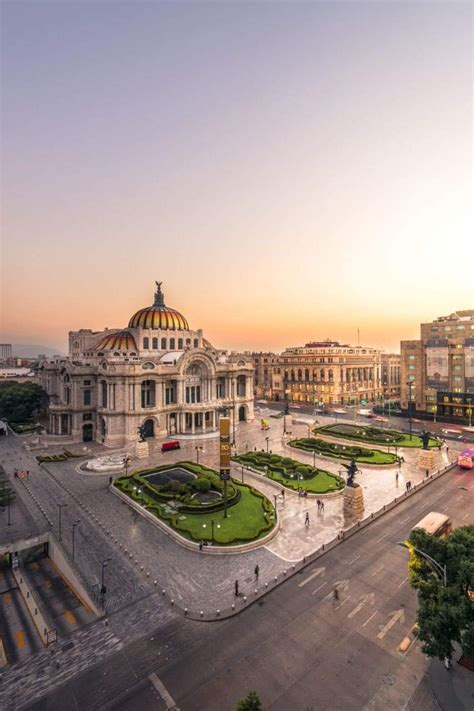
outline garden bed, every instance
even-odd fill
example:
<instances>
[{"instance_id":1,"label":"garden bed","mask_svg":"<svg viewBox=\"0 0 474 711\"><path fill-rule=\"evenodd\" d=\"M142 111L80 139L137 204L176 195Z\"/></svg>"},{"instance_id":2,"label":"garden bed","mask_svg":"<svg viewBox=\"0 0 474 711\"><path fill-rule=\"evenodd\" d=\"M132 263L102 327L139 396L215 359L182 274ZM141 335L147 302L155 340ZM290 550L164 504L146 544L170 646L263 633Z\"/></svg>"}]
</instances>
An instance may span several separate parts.
<instances>
[{"instance_id":1,"label":"garden bed","mask_svg":"<svg viewBox=\"0 0 474 711\"><path fill-rule=\"evenodd\" d=\"M37 455L36 458L39 463L48 463L63 462L75 458L79 458L83 456L82 454L75 454L65 449L62 454L48 455Z\"/></svg>"},{"instance_id":2,"label":"garden bed","mask_svg":"<svg viewBox=\"0 0 474 711\"><path fill-rule=\"evenodd\" d=\"M113 485L184 537L195 542L204 541L226 546L253 541L267 534L275 525L274 507L265 496L250 486L231 480L227 481L227 517L225 517L224 484L217 472L207 467L189 462L178 463L135 472L130 476L117 478ZM155 479L156 484L146 480L146 475L172 472L173 468L186 471L194 475L192 481L186 482L171 479ZM196 493L212 493L218 494L208 501L206 497L196 497Z\"/></svg>"},{"instance_id":3,"label":"garden bed","mask_svg":"<svg viewBox=\"0 0 474 711\"><path fill-rule=\"evenodd\" d=\"M325 440L316 438L303 438L287 442L289 446L311 453L315 452L323 456L340 459L349 460L354 460L359 463L363 463L383 466L384 465L392 465L397 463L401 460L397 455L379 450L366 448L352 445L345 445L329 442Z\"/></svg>"},{"instance_id":4,"label":"garden bed","mask_svg":"<svg viewBox=\"0 0 474 711\"><path fill-rule=\"evenodd\" d=\"M423 444L421 439L418 435L412 434L411 440L409 434L365 425L357 425L342 423L332 424L316 428L314 432L345 439L352 439L358 441L384 446L421 448ZM429 440L429 448L440 448L441 442L439 439L431 437Z\"/></svg>"},{"instance_id":5,"label":"garden bed","mask_svg":"<svg viewBox=\"0 0 474 711\"><path fill-rule=\"evenodd\" d=\"M264 475L290 489L297 490L301 487L309 493L323 494L340 490L345 486L344 480L338 476L322 469L312 467L290 458L264 452L249 452L234 456L233 460L262 472Z\"/></svg>"}]
</instances>

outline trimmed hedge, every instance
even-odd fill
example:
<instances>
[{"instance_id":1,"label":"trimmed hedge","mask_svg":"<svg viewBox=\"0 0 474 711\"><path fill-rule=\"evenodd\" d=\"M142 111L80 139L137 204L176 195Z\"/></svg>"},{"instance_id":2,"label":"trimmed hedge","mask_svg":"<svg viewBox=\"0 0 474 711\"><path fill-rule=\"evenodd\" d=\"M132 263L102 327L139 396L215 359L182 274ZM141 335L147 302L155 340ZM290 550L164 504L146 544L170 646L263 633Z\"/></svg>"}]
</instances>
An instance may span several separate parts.
<instances>
[{"instance_id":1,"label":"trimmed hedge","mask_svg":"<svg viewBox=\"0 0 474 711\"><path fill-rule=\"evenodd\" d=\"M73 458L79 458L84 455L78 454L74 454L67 450L63 450L63 454L49 455L37 455L36 458L39 463L46 463L63 462Z\"/></svg>"},{"instance_id":2,"label":"trimmed hedge","mask_svg":"<svg viewBox=\"0 0 474 711\"><path fill-rule=\"evenodd\" d=\"M270 479L277 481L286 487L295 490L303 485L310 493L324 493L341 489L345 486L344 480L338 476L328 471L313 467L287 457L281 457L277 455L270 455L265 452L249 452L234 456L233 460L261 471Z\"/></svg>"},{"instance_id":3,"label":"trimmed hedge","mask_svg":"<svg viewBox=\"0 0 474 711\"><path fill-rule=\"evenodd\" d=\"M422 447L422 439L417 435L413 434L411 441L408 434L393 430L382 429L369 425L355 425L343 423L339 423L318 427L313 431L322 433L330 436L359 441L369 444L373 444L385 446L410 447ZM441 441L436 438L430 438L429 443L429 448L435 448L441 446Z\"/></svg>"},{"instance_id":4,"label":"trimmed hedge","mask_svg":"<svg viewBox=\"0 0 474 711\"><path fill-rule=\"evenodd\" d=\"M339 459L353 460L364 463L383 465L390 465L400 461L400 457L392 453L386 453L380 450L374 449L369 449L358 446L344 445L328 442L325 440L314 438L303 438L296 440L292 440L288 442L289 446L311 453L315 452L321 455Z\"/></svg>"}]
</instances>

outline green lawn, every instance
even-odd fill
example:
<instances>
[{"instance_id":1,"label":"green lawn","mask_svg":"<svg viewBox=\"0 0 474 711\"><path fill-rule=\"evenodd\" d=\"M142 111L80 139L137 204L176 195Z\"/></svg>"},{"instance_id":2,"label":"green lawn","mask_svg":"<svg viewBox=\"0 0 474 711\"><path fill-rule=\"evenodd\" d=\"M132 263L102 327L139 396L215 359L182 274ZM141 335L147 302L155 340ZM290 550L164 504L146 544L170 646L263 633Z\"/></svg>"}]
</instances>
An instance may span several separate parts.
<instances>
[{"instance_id":1,"label":"green lawn","mask_svg":"<svg viewBox=\"0 0 474 711\"><path fill-rule=\"evenodd\" d=\"M364 442L368 444L375 444L381 446L422 448L422 441L419 436L412 434L412 438L406 433L364 425L355 425L343 423L338 423L317 428L313 431L335 437L349 439ZM441 441L435 438L430 438L428 443L430 448L438 448Z\"/></svg>"},{"instance_id":2,"label":"green lawn","mask_svg":"<svg viewBox=\"0 0 474 711\"><path fill-rule=\"evenodd\" d=\"M214 521L214 543L221 545L234 545L255 540L269 533L275 522L273 505L265 496L248 485L240 483L232 479L228 487L239 492L240 496L238 502L228 507L226 518L223 509L200 513L180 512L178 507L175 511L170 505L171 501L159 502L143 491L139 494L133 489L134 481L132 477L121 477L115 481L114 485L161 520L186 538L195 542L203 541L212 542L212 521ZM192 463L180 462L179 466L195 471L202 470L212 471L214 475L218 473L201 465L198 467Z\"/></svg>"},{"instance_id":3,"label":"green lawn","mask_svg":"<svg viewBox=\"0 0 474 711\"><path fill-rule=\"evenodd\" d=\"M362 463L378 465L390 465L399 462L399 457L393 453L384 452L377 449L371 449L359 446L344 445L330 442L316 438L302 438L297 440L291 440L288 444L292 447L311 453L314 451L321 455L339 459L350 460L354 459L357 463Z\"/></svg>"},{"instance_id":4,"label":"green lawn","mask_svg":"<svg viewBox=\"0 0 474 711\"><path fill-rule=\"evenodd\" d=\"M269 478L292 490L296 490L300 487L306 489L309 493L322 494L341 489L345 486L344 480L336 475L321 469L310 466L289 458L263 452L249 452L242 455L238 455L232 458L242 464L247 465L260 471Z\"/></svg>"}]
</instances>

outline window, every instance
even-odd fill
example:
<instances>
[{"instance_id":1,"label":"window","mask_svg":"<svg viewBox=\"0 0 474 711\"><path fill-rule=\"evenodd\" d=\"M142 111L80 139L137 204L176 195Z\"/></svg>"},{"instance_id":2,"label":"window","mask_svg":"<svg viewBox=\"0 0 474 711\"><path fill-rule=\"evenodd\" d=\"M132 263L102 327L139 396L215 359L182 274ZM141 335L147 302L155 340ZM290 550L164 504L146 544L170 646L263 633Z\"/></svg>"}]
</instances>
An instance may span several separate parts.
<instances>
[{"instance_id":1,"label":"window","mask_svg":"<svg viewBox=\"0 0 474 711\"><path fill-rule=\"evenodd\" d=\"M162 338L161 341L161 350L166 350L167 348L167 342L166 338Z\"/></svg>"},{"instance_id":2,"label":"window","mask_svg":"<svg viewBox=\"0 0 474 711\"><path fill-rule=\"evenodd\" d=\"M411 364L407 367L411 370L415 370L416 366Z\"/></svg>"},{"instance_id":3,"label":"window","mask_svg":"<svg viewBox=\"0 0 474 711\"><path fill-rule=\"evenodd\" d=\"M142 382L141 387L141 405L143 408L147 407L151 407L155 405L155 381L147 380Z\"/></svg>"},{"instance_id":4,"label":"window","mask_svg":"<svg viewBox=\"0 0 474 711\"><path fill-rule=\"evenodd\" d=\"M175 338L170 338L169 346L170 350L174 350L175 348Z\"/></svg>"},{"instance_id":5,"label":"window","mask_svg":"<svg viewBox=\"0 0 474 711\"><path fill-rule=\"evenodd\" d=\"M198 339L194 339L193 346L194 344L194 348L198 348Z\"/></svg>"},{"instance_id":6,"label":"window","mask_svg":"<svg viewBox=\"0 0 474 711\"><path fill-rule=\"evenodd\" d=\"M460 382L462 380L461 376L453 376L453 380L457 382Z\"/></svg>"},{"instance_id":7,"label":"window","mask_svg":"<svg viewBox=\"0 0 474 711\"><path fill-rule=\"evenodd\" d=\"M89 386L91 385L91 381L89 380L84 380L83 383L84 386Z\"/></svg>"},{"instance_id":8,"label":"window","mask_svg":"<svg viewBox=\"0 0 474 711\"><path fill-rule=\"evenodd\" d=\"M416 356L412 354L409 354L408 357L409 360L415 360Z\"/></svg>"},{"instance_id":9,"label":"window","mask_svg":"<svg viewBox=\"0 0 474 711\"><path fill-rule=\"evenodd\" d=\"M459 365L453 365L453 371L461 371L461 366Z\"/></svg>"},{"instance_id":10,"label":"window","mask_svg":"<svg viewBox=\"0 0 474 711\"><path fill-rule=\"evenodd\" d=\"M409 375L408 378L409 381L414 381L415 377L414 375Z\"/></svg>"},{"instance_id":11,"label":"window","mask_svg":"<svg viewBox=\"0 0 474 711\"><path fill-rule=\"evenodd\" d=\"M152 349L157 350L158 348L158 338L154 337L153 336L152 343Z\"/></svg>"},{"instance_id":12,"label":"window","mask_svg":"<svg viewBox=\"0 0 474 711\"><path fill-rule=\"evenodd\" d=\"M85 389L83 392L83 403L86 407L87 406L91 405L91 390L89 389Z\"/></svg>"},{"instance_id":13,"label":"window","mask_svg":"<svg viewBox=\"0 0 474 711\"><path fill-rule=\"evenodd\" d=\"M102 380L101 383L101 397L102 407L105 408L107 407L107 400L108 402L107 393L107 385L106 381Z\"/></svg>"},{"instance_id":14,"label":"window","mask_svg":"<svg viewBox=\"0 0 474 711\"><path fill-rule=\"evenodd\" d=\"M144 337L143 342L143 348L145 349L149 349L149 339L148 337Z\"/></svg>"},{"instance_id":15,"label":"window","mask_svg":"<svg viewBox=\"0 0 474 711\"><path fill-rule=\"evenodd\" d=\"M192 339L188 338L186 340L186 346L190 346L191 344L191 340Z\"/></svg>"},{"instance_id":16,"label":"window","mask_svg":"<svg viewBox=\"0 0 474 711\"><path fill-rule=\"evenodd\" d=\"M178 350L182 350L183 348L183 338L179 338L178 341Z\"/></svg>"}]
</instances>

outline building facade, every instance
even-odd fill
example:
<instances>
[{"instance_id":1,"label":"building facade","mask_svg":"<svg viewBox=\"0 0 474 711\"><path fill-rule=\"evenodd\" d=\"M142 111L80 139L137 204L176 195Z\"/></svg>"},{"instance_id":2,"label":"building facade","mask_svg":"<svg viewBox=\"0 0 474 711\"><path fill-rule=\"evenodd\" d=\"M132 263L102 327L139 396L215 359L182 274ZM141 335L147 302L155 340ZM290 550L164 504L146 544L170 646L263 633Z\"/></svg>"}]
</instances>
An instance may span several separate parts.
<instances>
[{"instance_id":1,"label":"building facade","mask_svg":"<svg viewBox=\"0 0 474 711\"><path fill-rule=\"evenodd\" d=\"M383 397L382 368L381 350L366 347L343 345L336 341L329 341L307 343L304 347L288 348L279 357L273 369L272 384L273 399L319 406L328 405L358 405L362 403L381 401Z\"/></svg>"},{"instance_id":2,"label":"building facade","mask_svg":"<svg viewBox=\"0 0 474 711\"><path fill-rule=\"evenodd\" d=\"M420 325L420 341L401 341L401 409L408 409L410 401L416 410L443 416L458 417L470 419L474 402L474 310L464 310Z\"/></svg>"},{"instance_id":3,"label":"building facade","mask_svg":"<svg viewBox=\"0 0 474 711\"><path fill-rule=\"evenodd\" d=\"M401 358L400 354L392 354L381 352L381 376L383 395L383 399L389 401L399 401L401 396L400 371Z\"/></svg>"},{"instance_id":4,"label":"building facade","mask_svg":"<svg viewBox=\"0 0 474 711\"><path fill-rule=\"evenodd\" d=\"M220 415L227 411L235 423L253 419L253 363L249 356L217 350L203 337L202 330L193 331L183 315L165 305L160 283L158 283L153 304L132 314L126 329L109 329L99 332L83 329L69 333L69 355L64 358L47 359L41 363L38 371L39 381L49 395L49 434L62 435L73 441L96 441L109 446L119 446L138 440L138 427L144 426L146 437L206 434L217 430Z\"/></svg>"},{"instance_id":5,"label":"building facade","mask_svg":"<svg viewBox=\"0 0 474 711\"><path fill-rule=\"evenodd\" d=\"M0 362L5 362L9 360L12 356L12 345L10 344L0 344Z\"/></svg>"},{"instance_id":6,"label":"building facade","mask_svg":"<svg viewBox=\"0 0 474 711\"><path fill-rule=\"evenodd\" d=\"M254 397L269 400L273 398L272 383L273 370L278 361L279 355L269 352L254 352L250 354L254 365Z\"/></svg>"}]
</instances>

